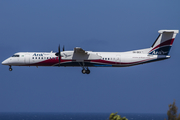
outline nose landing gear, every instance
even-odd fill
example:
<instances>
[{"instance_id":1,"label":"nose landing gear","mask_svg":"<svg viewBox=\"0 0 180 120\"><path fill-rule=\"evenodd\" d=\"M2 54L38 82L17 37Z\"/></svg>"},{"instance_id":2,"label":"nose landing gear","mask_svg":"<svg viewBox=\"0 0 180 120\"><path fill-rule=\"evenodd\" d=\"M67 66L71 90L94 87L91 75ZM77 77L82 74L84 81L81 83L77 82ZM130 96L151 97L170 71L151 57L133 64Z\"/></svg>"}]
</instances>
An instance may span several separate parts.
<instances>
[{"instance_id":1,"label":"nose landing gear","mask_svg":"<svg viewBox=\"0 0 180 120\"><path fill-rule=\"evenodd\" d=\"M9 71L10 71L14 70L10 67L12 66L9 66Z\"/></svg>"}]
</instances>

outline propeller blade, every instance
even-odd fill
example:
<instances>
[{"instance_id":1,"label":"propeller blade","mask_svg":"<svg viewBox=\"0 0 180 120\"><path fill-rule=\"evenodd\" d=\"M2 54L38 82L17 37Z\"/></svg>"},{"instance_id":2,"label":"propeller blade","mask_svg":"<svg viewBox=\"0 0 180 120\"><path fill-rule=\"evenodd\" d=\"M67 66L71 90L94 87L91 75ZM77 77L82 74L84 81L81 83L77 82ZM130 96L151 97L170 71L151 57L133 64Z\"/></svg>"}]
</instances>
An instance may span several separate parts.
<instances>
[{"instance_id":1,"label":"propeller blade","mask_svg":"<svg viewBox=\"0 0 180 120\"><path fill-rule=\"evenodd\" d=\"M60 65L61 57L60 44L59 44L58 48L58 52L55 53L56 56L58 56L59 62L59 67Z\"/></svg>"},{"instance_id":2,"label":"propeller blade","mask_svg":"<svg viewBox=\"0 0 180 120\"><path fill-rule=\"evenodd\" d=\"M63 44L63 51L65 51L65 48Z\"/></svg>"},{"instance_id":3,"label":"propeller blade","mask_svg":"<svg viewBox=\"0 0 180 120\"><path fill-rule=\"evenodd\" d=\"M58 54L59 60L59 66L60 66L61 54L60 47L60 43L59 45L58 50L59 56Z\"/></svg>"}]
</instances>

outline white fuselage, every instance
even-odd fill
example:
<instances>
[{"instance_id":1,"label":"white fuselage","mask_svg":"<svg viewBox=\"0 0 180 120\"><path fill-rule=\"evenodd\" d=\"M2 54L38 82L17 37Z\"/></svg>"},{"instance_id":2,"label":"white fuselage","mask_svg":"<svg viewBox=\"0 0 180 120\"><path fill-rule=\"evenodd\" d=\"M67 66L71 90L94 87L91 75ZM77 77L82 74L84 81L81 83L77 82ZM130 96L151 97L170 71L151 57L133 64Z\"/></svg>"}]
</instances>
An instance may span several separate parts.
<instances>
[{"instance_id":1,"label":"white fuselage","mask_svg":"<svg viewBox=\"0 0 180 120\"><path fill-rule=\"evenodd\" d=\"M86 51L79 47L75 47L73 51L64 51L64 46L62 53L60 50L60 45L59 45L57 53L49 52L51 53L43 52L20 52L15 54L2 62L3 65L8 65L10 66L9 70L12 71L11 65L12 66L78 66L83 68L82 71L83 74L89 74L90 72L91 71L87 68L90 67L125 67L130 66L147 63L166 59L171 58L168 55L173 43L177 33L179 33L179 30L159 30L159 35L158 37L150 48L143 49L130 51L126 52L98 52Z\"/></svg>"},{"instance_id":2,"label":"white fuselage","mask_svg":"<svg viewBox=\"0 0 180 120\"><path fill-rule=\"evenodd\" d=\"M135 51L123 52L95 52L87 51L87 53L86 55L82 54L74 54L74 51L65 51L61 52L60 66L78 66L97 67L123 67L141 64L159 60L166 59L170 57L171 56L161 55L152 55L141 53L141 50L136 51L135 49ZM10 57L2 62L3 65L18 66L59 66L59 59L55 54L54 52L18 52L20 53L16 53L11 57Z\"/></svg>"}]
</instances>

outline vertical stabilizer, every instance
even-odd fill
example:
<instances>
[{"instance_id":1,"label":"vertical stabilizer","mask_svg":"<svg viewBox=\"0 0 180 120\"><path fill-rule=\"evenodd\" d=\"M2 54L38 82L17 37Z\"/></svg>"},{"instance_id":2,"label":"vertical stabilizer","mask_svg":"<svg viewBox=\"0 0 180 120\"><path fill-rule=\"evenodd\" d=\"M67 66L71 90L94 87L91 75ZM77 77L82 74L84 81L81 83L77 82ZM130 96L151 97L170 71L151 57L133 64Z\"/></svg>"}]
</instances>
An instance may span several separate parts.
<instances>
[{"instance_id":1,"label":"vertical stabilizer","mask_svg":"<svg viewBox=\"0 0 180 120\"><path fill-rule=\"evenodd\" d=\"M179 33L179 30L159 30L158 32L160 33L158 37L154 43L151 48L152 48L149 52L149 54L158 55L168 55L170 50L175 38L177 33Z\"/></svg>"}]
</instances>

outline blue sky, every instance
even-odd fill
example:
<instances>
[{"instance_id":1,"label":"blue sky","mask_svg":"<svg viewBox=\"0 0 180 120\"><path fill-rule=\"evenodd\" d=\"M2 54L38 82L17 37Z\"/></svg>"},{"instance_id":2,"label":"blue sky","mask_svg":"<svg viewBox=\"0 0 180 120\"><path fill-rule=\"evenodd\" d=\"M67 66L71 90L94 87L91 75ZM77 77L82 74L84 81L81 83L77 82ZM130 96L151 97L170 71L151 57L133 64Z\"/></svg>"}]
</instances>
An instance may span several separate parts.
<instances>
[{"instance_id":1,"label":"blue sky","mask_svg":"<svg viewBox=\"0 0 180 120\"><path fill-rule=\"evenodd\" d=\"M48 1L44 0L32 1L25 0L9 1L0 1L0 62L17 52L44 52L57 51L58 45L65 45L65 50L73 50L74 47L81 47L85 50L94 51L104 51L119 52L150 47L158 36L158 30L165 29L180 29L180 13L179 0L169 1L170 0L147 1L140 0L132 1L117 0L111 1L96 0L88 1L81 0L71 1L62 1L54 0ZM90 68L92 74L86 75L82 75L80 67L13 67L13 71L9 73L8 66L0 65L0 112L93 112L112 113L110 112L129 113L166 113L169 105L175 98L177 107L180 108L180 97L179 93L180 89L179 69L180 53L179 55L180 35L178 34L175 40L172 48L170 52L171 58L167 60L141 65L124 68Z\"/></svg>"}]
</instances>

